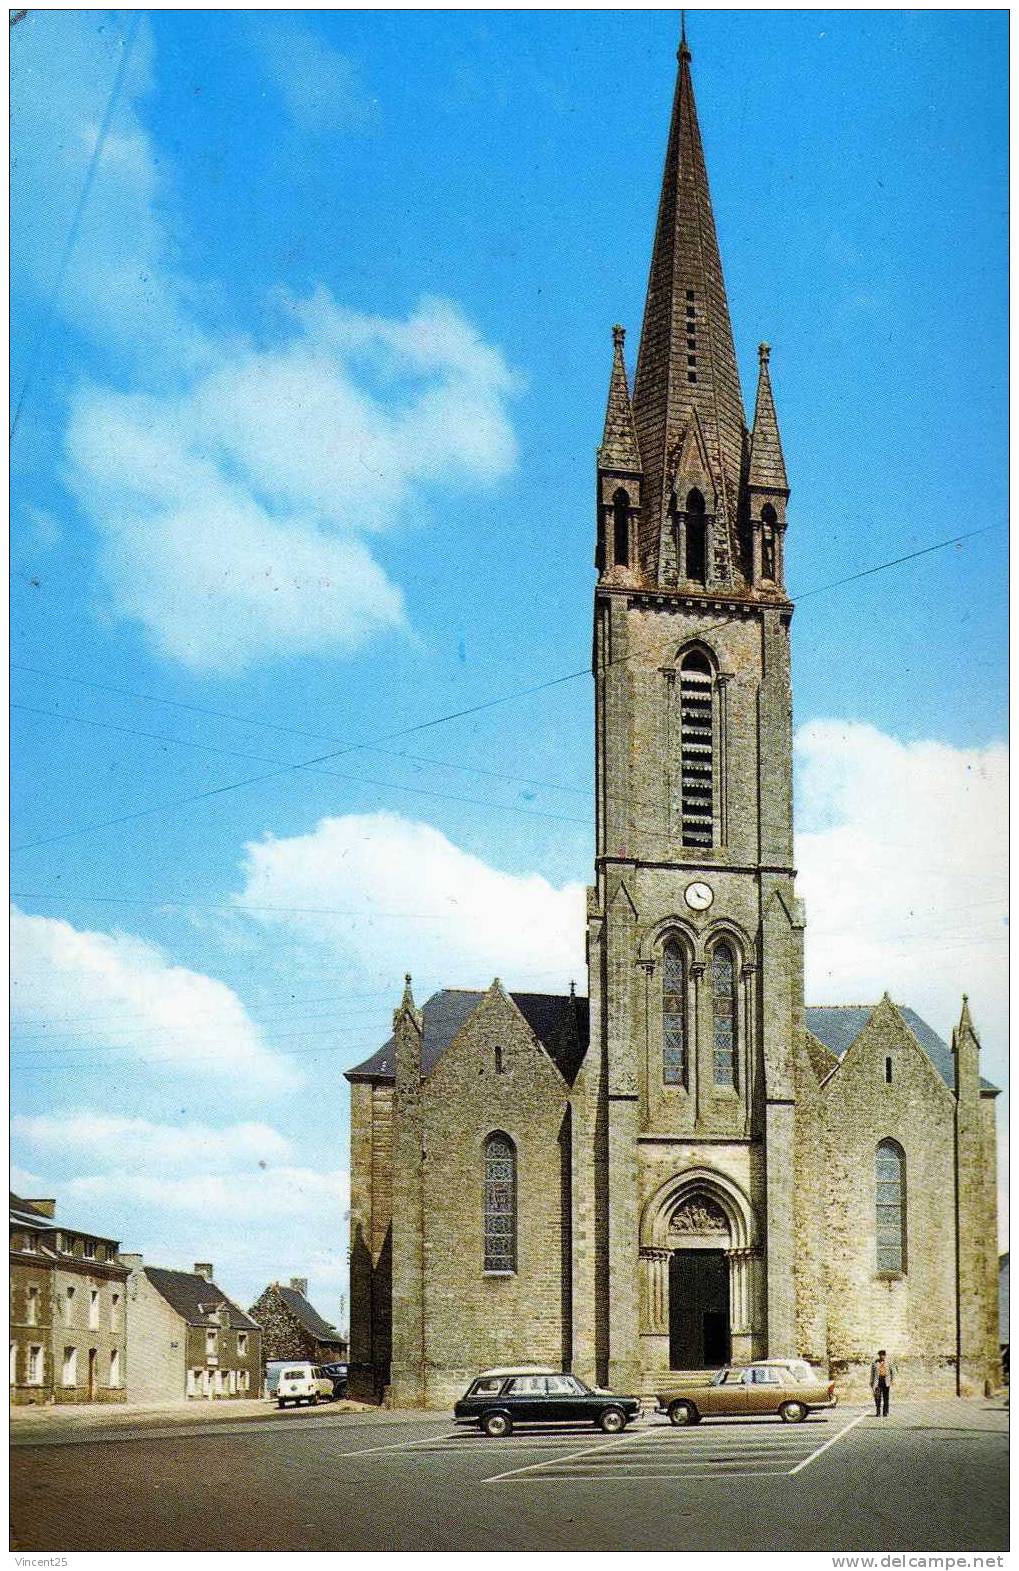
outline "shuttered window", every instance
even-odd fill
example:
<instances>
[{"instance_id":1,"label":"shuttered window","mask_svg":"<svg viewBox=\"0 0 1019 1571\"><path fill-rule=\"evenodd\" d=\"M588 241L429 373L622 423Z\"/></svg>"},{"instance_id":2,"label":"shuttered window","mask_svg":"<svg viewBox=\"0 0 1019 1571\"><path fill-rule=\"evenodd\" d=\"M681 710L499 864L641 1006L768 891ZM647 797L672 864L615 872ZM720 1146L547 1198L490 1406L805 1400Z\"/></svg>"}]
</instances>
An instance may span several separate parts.
<instances>
[{"instance_id":1,"label":"shuttered window","mask_svg":"<svg viewBox=\"0 0 1019 1571\"><path fill-rule=\"evenodd\" d=\"M698 651L692 651L683 659L680 671L681 739L681 794L682 840L684 847L711 847L713 840L713 678L707 657Z\"/></svg>"},{"instance_id":2,"label":"shuttered window","mask_svg":"<svg viewBox=\"0 0 1019 1571\"><path fill-rule=\"evenodd\" d=\"M508 1136L494 1133L487 1141L485 1147L484 1210L484 1267L486 1271L511 1272L516 1271L516 1152Z\"/></svg>"},{"instance_id":3,"label":"shuttered window","mask_svg":"<svg viewBox=\"0 0 1019 1571\"><path fill-rule=\"evenodd\" d=\"M901 1274L905 1269L905 1155L895 1141L885 1140L877 1146L876 1156L876 1252L878 1273Z\"/></svg>"}]
</instances>

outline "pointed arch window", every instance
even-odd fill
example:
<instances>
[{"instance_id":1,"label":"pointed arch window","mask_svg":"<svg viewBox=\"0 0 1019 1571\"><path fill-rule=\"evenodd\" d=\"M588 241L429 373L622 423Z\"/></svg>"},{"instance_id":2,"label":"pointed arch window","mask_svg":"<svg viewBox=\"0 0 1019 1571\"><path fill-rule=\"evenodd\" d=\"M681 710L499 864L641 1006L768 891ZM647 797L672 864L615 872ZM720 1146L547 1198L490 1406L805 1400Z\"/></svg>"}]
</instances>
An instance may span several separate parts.
<instances>
[{"instance_id":1,"label":"pointed arch window","mask_svg":"<svg viewBox=\"0 0 1019 1571\"><path fill-rule=\"evenodd\" d=\"M516 1271L516 1205L517 1163L515 1145L504 1133L494 1133L487 1138L484 1151L484 1270L507 1273Z\"/></svg>"},{"instance_id":2,"label":"pointed arch window","mask_svg":"<svg viewBox=\"0 0 1019 1571\"><path fill-rule=\"evenodd\" d=\"M717 944L712 953L711 977L712 1008L713 1072L715 1085L736 1089L736 1014L735 957L730 945L724 941Z\"/></svg>"},{"instance_id":3,"label":"pointed arch window","mask_svg":"<svg viewBox=\"0 0 1019 1571\"><path fill-rule=\"evenodd\" d=\"M706 584L707 556L705 499L700 491L694 487L689 493L686 500L685 542L686 550L686 575L688 579L701 584Z\"/></svg>"},{"instance_id":4,"label":"pointed arch window","mask_svg":"<svg viewBox=\"0 0 1019 1571\"><path fill-rule=\"evenodd\" d=\"M905 1154L897 1142L888 1139L880 1141L876 1149L875 1167L876 1189L876 1260L878 1273L901 1275L906 1269L905 1199Z\"/></svg>"},{"instance_id":5,"label":"pointed arch window","mask_svg":"<svg viewBox=\"0 0 1019 1571\"><path fill-rule=\"evenodd\" d=\"M713 843L713 796L714 754L713 673L707 657L700 650L692 650L683 658L680 669L680 706L682 843L684 847L710 847Z\"/></svg>"},{"instance_id":6,"label":"pointed arch window","mask_svg":"<svg viewBox=\"0 0 1019 1571\"><path fill-rule=\"evenodd\" d=\"M761 570L763 579L774 582L776 578L776 532L777 516L774 509L769 503L762 508L762 559Z\"/></svg>"},{"instance_id":7,"label":"pointed arch window","mask_svg":"<svg viewBox=\"0 0 1019 1571\"><path fill-rule=\"evenodd\" d=\"M663 1084L687 1086L686 1011L686 970L684 957L680 944L671 939L664 947L662 966L662 1034Z\"/></svg>"},{"instance_id":8,"label":"pointed arch window","mask_svg":"<svg viewBox=\"0 0 1019 1571\"><path fill-rule=\"evenodd\" d=\"M613 496L613 531L614 565L618 567L629 567L630 507L630 499L625 489L619 488Z\"/></svg>"}]
</instances>

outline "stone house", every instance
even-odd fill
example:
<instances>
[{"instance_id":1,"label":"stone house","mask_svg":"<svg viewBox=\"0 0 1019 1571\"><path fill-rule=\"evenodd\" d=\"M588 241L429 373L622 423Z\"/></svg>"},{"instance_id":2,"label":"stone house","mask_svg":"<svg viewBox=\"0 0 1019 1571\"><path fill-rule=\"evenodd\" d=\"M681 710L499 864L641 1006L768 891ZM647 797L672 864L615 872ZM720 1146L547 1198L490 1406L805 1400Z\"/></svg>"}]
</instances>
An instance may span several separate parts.
<instances>
[{"instance_id":1,"label":"stone house","mask_svg":"<svg viewBox=\"0 0 1019 1571\"><path fill-rule=\"evenodd\" d=\"M765 343L761 345L753 423L747 426L693 91L690 50L682 43L633 395L617 326L596 480L593 668L596 730L596 873L587 898L588 998L508 992L496 978L485 992L440 991L418 1009L408 980L389 1042L347 1075L351 1088L351 1394L442 1407L485 1365L545 1361L621 1391L653 1392L664 1377L692 1379L730 1359L799 1354L832 1371L845 1393L862 1391L876 1349L893 1351L903 1392L978 1393L998 1381L995 1088L979 1075L979 1041L965 1000L950 1045L911 1009L891 1002L808 1009L804 997L805 914L793 868L791 616L784 574L789 488Z\"/></svg>"},{"instance_id":2,"label":"stone house","mask_svg":"<svg viewBox=\"0 0 1019 1571\"><path fill-rule=\"evenodd\" d=\"M323 1319L307 1299L308 1279L294 1277L287 1288L276 1282L271 1283L249 1309L249 1316L261 1327L263 1365L279 1359L306 1360L316 1364L347 1360L348 1339L334 1326Z\"/></svg>"},{"instance_id":3,"label":"stone house","mask_svg":"<svg viewBox=\"0 0 1019 1571\"><path fill-rule=\"evenodd\" d=\"M128 1377L129 1400L145 1402L254 1397L261 1395L261 1333L258 1325L215 1285L211 1263L197 1263L191 1273L146 1266L140 1254L121 1256L128 1268L127 1299L132 1351Z\"/></svg>"},{"instance_id":4,"label":"stone house","mask_svg":"<svg viewBox=\"0 0 1019 1571\"><path fill-rule=\"evenodd\" d=\"M126 1268L120 1263L118 1242L65 1224L56 1218L53 1199L26 1199L10 1194L10 1400L14 1404L124 1402L127 1341L125 1306Z\"/></svg>"}]
</instances>

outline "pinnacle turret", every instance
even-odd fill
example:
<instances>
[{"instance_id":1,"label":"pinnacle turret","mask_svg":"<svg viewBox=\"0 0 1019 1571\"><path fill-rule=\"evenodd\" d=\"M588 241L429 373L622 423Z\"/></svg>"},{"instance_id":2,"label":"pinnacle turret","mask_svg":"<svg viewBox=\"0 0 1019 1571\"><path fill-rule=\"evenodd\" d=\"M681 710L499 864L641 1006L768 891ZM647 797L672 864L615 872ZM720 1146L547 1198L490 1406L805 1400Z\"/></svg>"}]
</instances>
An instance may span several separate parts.
<instances>
[{"instance_id":1,"label":"pinnacle turret","mask_svg":"<svg viewBox=\"0 0 1019 1571\"><path fill-rule=\"evenodd\" d=\"M765 491L781 491L787 496L789 491L779 430L769 372L770 345L763 343L759 347L759 376L750 452L749 488Z\"/></svg>"},{"instance_id":2,"label":"pinnacle turret","mask_svg":"<svg viewBox=\"0 0 1019 1571\"><path fill-rule=\"evenodd\" d=\"M641 462L623 353L625 329L617 324L613 329L614 353L603 435L599 455L599 465L604 468L641 472Z\"/></svg>"}]
</instances>

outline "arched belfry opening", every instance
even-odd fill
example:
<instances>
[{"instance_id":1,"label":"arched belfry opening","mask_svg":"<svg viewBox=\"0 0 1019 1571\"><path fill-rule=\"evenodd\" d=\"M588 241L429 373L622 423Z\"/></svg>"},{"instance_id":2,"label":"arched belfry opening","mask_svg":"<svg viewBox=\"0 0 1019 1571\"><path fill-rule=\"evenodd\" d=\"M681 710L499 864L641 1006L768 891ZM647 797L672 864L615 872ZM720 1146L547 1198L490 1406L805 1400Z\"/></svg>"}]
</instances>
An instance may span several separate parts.
<instances>
[{"instance_id":1,"label":"arched belfry opening","mask_svg":"<svg viewBox=\"0 0 1019 1571\"><path fill-rule=\"evenodd\" d=\"M752 1207L740 1188L721 1173L695 1168L666 1182L645 1208L641 1228L641 1334L645 1341L644 1367L651 1369L694 1370L717 1368L734 1359L748 1359L756 1355L758 1344L755 1271L757 1227Z\"/></svg>"},{"instance_id":2,"label":"arched belfry opening","mask_svg":"<svg viewBox=\"0 0 1019 1571\"><path fill-rule=\"evenodd\" d=\"M685 553L686 577L694 582L704 585L707 579L707 527L705 498L698 488L693 488L687 496L685 507Z\"/></svg>"}]
</instances>

